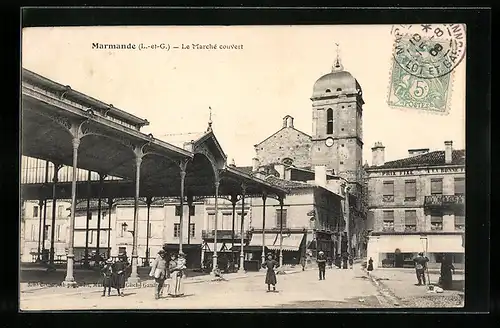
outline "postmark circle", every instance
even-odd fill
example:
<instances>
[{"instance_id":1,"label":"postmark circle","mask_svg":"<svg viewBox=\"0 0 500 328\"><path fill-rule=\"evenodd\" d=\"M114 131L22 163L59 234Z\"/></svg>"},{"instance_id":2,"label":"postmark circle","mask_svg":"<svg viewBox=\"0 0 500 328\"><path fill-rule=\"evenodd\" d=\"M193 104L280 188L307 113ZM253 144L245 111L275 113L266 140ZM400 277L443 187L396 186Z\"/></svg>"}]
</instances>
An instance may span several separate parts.
<instances>
[{"instance_id":1,"label":"postmark circle","mask_svg":"<svg viewBox=\"0 0 500 328\"><path fill-rule=\"evenodd\" d=\"M393 53L394 60L403 70L412 75L421 78L428 79L440 77L448 74L459 65L465 56L466 48L466 28L464 24L418 24L414 25L394 25L391 30L391 33L395 39Z\"/></svg>"}]
</instances>

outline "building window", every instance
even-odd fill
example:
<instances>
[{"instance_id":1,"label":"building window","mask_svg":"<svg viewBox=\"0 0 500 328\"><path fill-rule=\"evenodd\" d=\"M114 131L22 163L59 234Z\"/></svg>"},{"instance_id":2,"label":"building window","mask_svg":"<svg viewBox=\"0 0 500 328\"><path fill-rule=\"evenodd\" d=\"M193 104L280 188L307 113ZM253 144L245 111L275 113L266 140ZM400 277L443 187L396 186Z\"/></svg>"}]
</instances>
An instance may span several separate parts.
<instances>
[{"instance_id":1,"label":"building window","mask_svg":"<svg viewBox=\"0 0 500 328\"><path fill-rule=\"evenodd\" d=\"M342 161L340 161L340 165L343 165L345 163Z\"/></svg>"},{"instance_id":2,"label":"building window","mask_svg":"<svg viewBox=\"0 0 500 328\"><path fill-rule=\"evenodd\" d=\"M30 240L33 241L37 240L38 238L37 234L37 230L38 230L36 225L34 224L32 225L31 226L31 233L30 238L31 236Z\"/></svg>"},{"instance_id":3,"label":"building window","mask_svg":"<svg viewBox=\"0 0 500 328\"><path fill-rule=\"evenodd\" d=\"M62 218L63 217L64 207L63 205L59 205L58 208L58 218Z\"/></svg>"},{"instance_id":4,"label":"building window","mask_svg":"<svg viewBox=\"0 0 500 328\"><path fill-rule=\"evenodd\" d=\"M327 111L327 134L333 134L333 111L330 107Z\"/></svg>"},{"instance_id":5,"label":"building window","mask_svg":"<svg viewBox=\"0 0 500 328\"><path fill-rule=\"evenodd\" d=\"M180 234L180 223L174 223L174 238L179 238Z\"/></svg>"},{"instance_id":6,"label":"building window","mask_svg":"<svg viewBox=\"0 0 500 328\"><path fill-rule=\"evenodd\" d=\"M57 241L61 241L61 225L57 225L56 227L55 236L55 240Z\"/></svg>"},{"instance_id":7,"label":"building window","mask_svg":"<svg viewBox=\"0 0 500 328\"><path fill-rule=\"evenodd\" d=\"M182 208L180 205L176 205L175 208L175 216L181 216Z\"/></svg>"},{"instance_id":8,"label":"building window","mask_svg":"<svg viewBox=\"0 0 500 328\"><path fill-rule=\"evenodd\" d=\"M431 215L431 230L443 230L443 218L442 214L437 214L437 213Z\"/></svg>"},{"instance_id":9,"label":"building window","mask_svg":"<svg viewBox=\"0 0 500 328\"><path fill-rule=\"evenodd\" d=\"M455 195L464 195L465 193L465 179L463 178L456 178L455 177L454 182Z\"/></svg>"},{"instance_id":10,"label":"building window","mask_svg":"<svg viewBox=\"0 0 500 328\"><path fill-rule=\"evenodd\" d=\"M465 229L465 217L466 216L458 214L460 215L455 214L454 222L455 230L460 231L464 231Z\"/></svg>"},{"instance_id":11,"label":"building window","mask_svg":"<svg viewBox=\"0 0 500 328\"><path fill-rule=\"evenodd\" d=\"M286 228L287 226L287 209L283 209L281 212L281 209L277 209L276 212L276 227L279 228ZM282 223L282 225L279 224Z\"/></svg>"},{"instance_id":12,"label":"building window","mask_svg":"<svg viewBox=\"0 0 500 328\"><path fill-rule=\"evenodd\" d=\"M394 211L390 210L391 211L383 211L383 231L394 231Z\"/></svg>"},{"instance_id":13,"label":"building window","mask_svg":"<svg viewBox=\"0 0 500 328\"><path fill-rule=\"evenodd\" d=\"M190 237L194 238L195 236L195 223L191 223L190 226Z\"/></svg>"},{"instance_id":14,"label":"building window","mask_svg":"<svg viewBox=\"0 0 500 328\"><path fill-rule=\"evenodd\" d=\"M49 225L45 225L44 232L44 240L48 240L49 234L49 230L50 226Z\"/></svg>"},{"instance_id":15,"label":"building window","mask_svg":"<svg viewBox=\"0 0 500 328\"><path fill-rule=\"evenodd\" d=\"M405 201L416 201L416 180L408 180L406 181L405 182Z\"/></svg>"},{"instance_id":16,"label":"building window","mask_svg":"<svg viewBox=\"0 0 500 328\"><path fill-rule=\"evenodd\" d=\"M190 216L194 216L195 214L195 205L191 205L189 208L189 214Z\"/></svg>"},{"instance_id":17,"label":"building window","mask_svg":"<svg viewBox=\"0 0 500 328\"><path fill-rule=\"evenodd\" d=\"M417 221L416 210L406 210L405 213L405 231L412 232L417 231Z\"/></svg>"},{"instance_id":18,"label":"building window","mask_svg":"<svg viewBox=\"0 0 500 328\"><path fill-rule=\"evenodd\" d=\"M148 228L148 233L147 238L151 238L152 236L152 224L150 221Z\"/></svg>"},{"instance_id":19,"label":"building window","mask_svg":"<svg viewBox=\"0 0 500 328\"><path fill-rule=\"evenodd\" d=\"M383 201L386 202L393 202L394 200L394 182L392 181L384 181L383 186Z\"/></svg>"},{"instance_id":20,"label":"building window","mask_svg":"<svg viewBox=\"0 0 500 328\"><path fill-rule=\"evenodd\" d=\"M33 206L33 216L34 218L38 217L39 213L39 207L37 206Z\"/></svg>"},{"instance_id":21,"label":"building window","mask_svg":"<svg viewBox=\"0 0 500 328\"><path fill-rule=\"evenodd\" d=\"M443 182L442 179L431 179L431 195L442 195L443 186Z\"/></svg>"}]
</instances>

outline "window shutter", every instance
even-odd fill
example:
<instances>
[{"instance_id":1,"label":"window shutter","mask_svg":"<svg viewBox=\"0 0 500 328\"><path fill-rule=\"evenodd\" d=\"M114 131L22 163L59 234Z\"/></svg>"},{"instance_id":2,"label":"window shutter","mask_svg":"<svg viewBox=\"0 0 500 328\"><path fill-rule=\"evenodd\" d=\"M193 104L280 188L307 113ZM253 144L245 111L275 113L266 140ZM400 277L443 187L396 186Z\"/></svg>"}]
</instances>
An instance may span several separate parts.
<instances>
[{"instance_id":1,"label":"window shutter","mask_svg":"<svg viewBox=\"0 0 500 328\"><path fill-rule=\"evenodd\" d=\"M412 198L412 199L416 198L416 181L414 180L410 180L412 181L406 181L405 184L405 198Z\"/></svg>"},{"instance_id":2,"label":"window shutter","mask_svg":"<svg viewBox=\"0 0 500 328\"><path fill-rule=\"evenodd\" d=\"M431 215L431 223L442 223L443 219L442 215Z\"/></svg>"},{"instance_id":3,"label":"window shutter","mask_svg":"<svg viewBox=\"0 0 500 328\"><path fill-rule=\"evenodd\" d=\"M405 211L405 225L415 226L417 225L417 221L416 212L415 210L409 210Z\"/></svg>"},{"instance_id":4,"label":"window shutter","mask_svg":"<svg viewBox=\"0 0 500 328\"><path fill-rule=\"evenodd\" d=\"M455 178L454 182L455 194L465 194L465 179L463 178Z\"/></svg>"},{"instance_id":5,"label":"window shutter","mask_svg":"<svg viewBox=\"0 0 500 328\"><path fill-rule=\"evenodd\" d=\"M465 225L465 216L461 215L455 215L455 225Z\"/></svg>"},{"instance_id":6,"label":"window shutter","mask_svg":"<svg viewBox=\"0 0 500 328\"><path fill-rule=\"evenodd\" d=\"M394 221L394 212L392 211L384 211L383 214L383 220L386 221Z\"/></svg>"},{"instance_id":7,"label":"window shutter","mask_svg":"<svg viewBox=\"0 0 500 328\"><path fill-rule=\"evenodd\" d=\"M386 196L393 196L394 194L394 184L391 180L391 182L384 182L383 187L383 195Z\"/></svg>"},{"instance_id":8,"label":"window shutter","mask_svg":"<svg viewBox=\"0 0 500 328\"><path fill-rule=\"evenodd\" d=\"M443 187L442 183L442 179L435 179L431 180L431 194L442 194L442 187Z\"/></svg>"}]
</instances>

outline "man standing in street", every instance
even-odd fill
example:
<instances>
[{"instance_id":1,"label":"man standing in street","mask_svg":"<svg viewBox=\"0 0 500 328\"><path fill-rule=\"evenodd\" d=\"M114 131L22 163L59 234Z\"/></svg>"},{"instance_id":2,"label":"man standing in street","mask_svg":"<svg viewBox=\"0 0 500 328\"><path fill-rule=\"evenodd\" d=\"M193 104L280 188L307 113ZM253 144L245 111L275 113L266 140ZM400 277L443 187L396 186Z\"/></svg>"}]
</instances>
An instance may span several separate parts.
<instances>
[{"instance_id":1,"label":"man standing in street","mask_svg":"<svg viewBox=\"0 0 500 328\"><path fill-rule=\"evenodd\" d=\"M326 259L323 251L320 251L318 254L317 261L319 272L319 280L325 280L325 279Z\"/></svg>"},{"instance_id":2,"label":"man standing in street","mask_svg":"<svg viewBox=\"0 0 500 328\"><path fill-rule=\"evenodd\" d=\"M424 257L422 252L420 252L416 258L414 258L415 267L417 279L418 281L417 285L422 285L422 281L425 286L426 284L425 271L427 267L427 262L430 260L426 257Z\"/></svg>"}]
</instances>

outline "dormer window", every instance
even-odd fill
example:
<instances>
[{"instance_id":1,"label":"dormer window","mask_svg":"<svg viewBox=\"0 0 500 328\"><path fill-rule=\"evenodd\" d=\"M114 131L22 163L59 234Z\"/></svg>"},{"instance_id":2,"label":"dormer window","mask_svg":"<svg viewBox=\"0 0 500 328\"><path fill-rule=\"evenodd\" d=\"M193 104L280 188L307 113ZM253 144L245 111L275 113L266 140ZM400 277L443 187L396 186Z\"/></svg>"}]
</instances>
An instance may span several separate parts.
<instances>
[{"instance_id":1,"label":"dormer window","mask_svg":"<svg viewBox=\"0 0 500 328\"><path fill-rule=\"evenodd\" d=\"M325 93L330 93L332 91L330 89L326 89Z\"/></svg>"},{"instance_id":2,"label":"dormer window","mask_svg":"<svg viewBox=\"0 0 500 328\"><path fill-rule=\"evenodd\" d=\"M341 92L343 90L341 88L337 88L336 90L337 92Z\"/></svg>"},{"instance_id":3,"label":"dormer window","mask_svg":"<svg viewBox=\"0 0 500 328\"><path fill-rule=\"evenodd\" d=\"M333 111L330 107L327 111L327 134L333 134Z\"/></svg>"}]
</instances>

